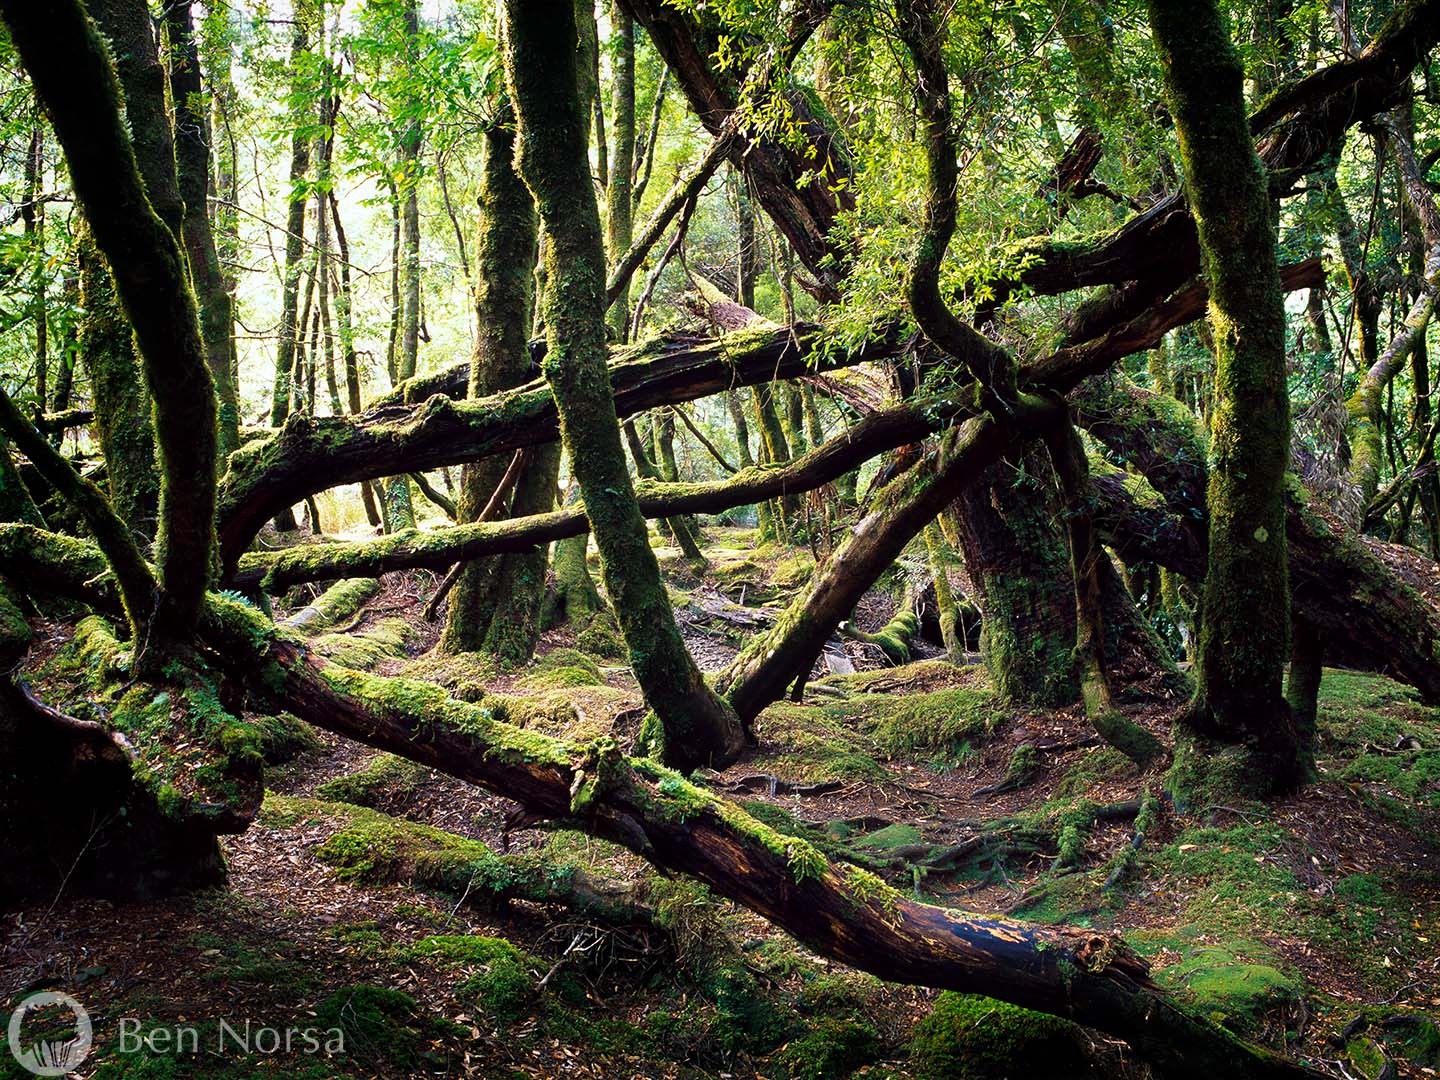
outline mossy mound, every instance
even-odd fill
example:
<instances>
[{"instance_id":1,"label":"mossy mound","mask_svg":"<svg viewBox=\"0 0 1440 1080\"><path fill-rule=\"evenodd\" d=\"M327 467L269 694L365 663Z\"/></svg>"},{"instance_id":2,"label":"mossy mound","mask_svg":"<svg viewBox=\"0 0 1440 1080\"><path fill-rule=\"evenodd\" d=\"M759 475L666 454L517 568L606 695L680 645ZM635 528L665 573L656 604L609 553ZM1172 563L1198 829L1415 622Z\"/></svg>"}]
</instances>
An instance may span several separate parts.
<instances>
[{"instance_id":1,"label":"mossy mound","mask_svg":"<svg viewBox=\"0 0 1440 1080\"><path fill-rule=\"evenodd\" d=\"M840 1080L851 1075L859 1068L877 1061L881 1050L881 1042L875 1029L866 1023L850 1019L822 1019L805 1035L783 1046L771 1056L776 1075L794 1080Z\"/></svg>"},{"instance_id":2,"label":"mossy mound","mask_svg":"<svg viewBox=\"0 0 1440 1080\"><path fill-rule=\"evenodd\" d=\"M916 1026L910 1046L910 1060L918 1080L1001 1080L1008 1077L1051 1078L1093 1075L1093 1069L1086 1057L1079 1029L1067 1021L982 996L943 992L938 998L933 1012Z\"/></svg>"},{"instance_id":3,"label":"mossy mound","mask_svg":"<svg viewBox=\"0 0 1440 1080\"><path fill-rule=\"evenodd\" d=\"M1268 964L1242 961L1230 950L1217 946L1201 946L1189 951L1179 963L1165 970L1162 977L1166 984L1174 987L1190 1000L1199 1011L1237 1032L1253 1032L1263 1027L1267 1017L1297 1003L1301 994L1300 982Z\"/></svg>"},{"instance_id":4,"label":"mossy mound","mask_svg":"<svg viewBox=\"0 0 1440 1080\"><path fill-rule=\"evenodd\" d=\"M1322 679L1317 710L1317 753L1342 780L1376 786L1388 795L1433 808L1440 808L1440 709L1424 706L1414 690L1381 676L1327 669Z\"/></svg>"},{"instance_id":5,"label":"mossy mound","mask_svg":"<svg viewBox=\"0 0 1440 1080\"><path fill-rule=\"evenodd\" d=\"M259 716L254 720L260 739L260 749L266 763L273 765L285 764L305 754L319 750L322 744L314 729L309 725L291 714L283 712L273 716Z\"/></svg>"},{"instance_id":6,"label":"mossy mound","mask_svg":"<svg viewBox=\"0 0 1440 1080\"><path fill-rule=\"evenodd\" d=\"M472 905L494 904L504 899L522 899L537 903L561 903L603 921L624 925L645 920L646 914L624 890L604 888L588 877L576 860L551 850L500 855L483 842L402 820L356 805L270 795L265 802L264 818L275 827L301 822L324 823L335 830L316 850L316 858L333 868L340 879L366 884L406 883L463 898Z\"/></svg>"},{"instance_id":7,"label":"mossy mound","mask_svg":"<svg viewBox=\"0 0 1440 1080\"><path fill-rule=\"evenodd\" d=\"M389 754L380 754L355 773L334 778L320 785L315 791L321 798L365 807L378 808L398 805L411 799L426 771L414 762Z\"/></svg>"},{"instance_id":8,"label":"mossy mound","mask_svg":"<svg viewBox=\"0 0 1440 1080\"><path fill-rule=\"evenodd\" d=\"M360 632L351 634L329 633L313 638L312 648L321 655L345 667L360 671L372 671L388 660L399 660L407 657L406 647L415 637L414 628L403 618L388 618L380 621Z\"/></svg>"},{"instance_id":9,"label":"mossy mound","mask_svg":"<svg viewBox=\"0 0 1440 1080\"><path fill-rule=\"evenodd\" d=\"M607 613L600 613L593 618L588 626L577 635L576 642L577 648L585 653L605 659L614 660L624 660L627 655L626 646L613 617Z\"/></svg>"},{"instance_id":10,"label":"mossy mound","mask_svg":"<svg viewBox=\"0 0 1440 1080\"><path fill-rule=\"evenodd\" d=\"M868 711L868 729L883 752L892 758L909 757L921 752L952 758L964 758L970 749L984 742L1004 717L989 690L964 687L903 696L879 697Z\"/></svg>"},{"instance_id":11,"label":"mossy mound","mask_svg":"<svg viewBox=\"0 0 1440 1080\"><path fill-rule=\"evenodd\" d=\"M499 667L494 658L479 652L447 654L437 650L429 653L407 666L404 673L407 678L413 678L440 685L458 700L475 703L485 699L490 686L499 675Z\"/></svg>"}]
</instances>

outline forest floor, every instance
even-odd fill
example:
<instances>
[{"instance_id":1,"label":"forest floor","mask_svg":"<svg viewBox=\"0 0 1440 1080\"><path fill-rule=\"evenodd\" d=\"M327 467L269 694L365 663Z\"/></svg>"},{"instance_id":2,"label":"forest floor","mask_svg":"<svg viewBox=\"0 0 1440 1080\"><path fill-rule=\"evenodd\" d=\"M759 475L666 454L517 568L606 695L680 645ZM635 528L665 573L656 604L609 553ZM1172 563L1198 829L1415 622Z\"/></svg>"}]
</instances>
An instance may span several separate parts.
<instances>
[{"instance_id":1,"label":"forest floor","mask_svg":"<svg viewBox=\"0 0 1440 1080\"><path fill-rule=\"evenodd\" d=\"M1148 1075L1111 1040L990 1002L884 983L816 956L764 922L688 881L661 878L630 853L576 832L531 826L503 798L295 722L277 739L264 809L248 832L225 839L228 889L123 907L62 895L0 920L0 1004L36 987L65 986L91 1009L97 1048L79 1075L114 1080L461 1076L778 1078ZM1400 1076L1440 1076L1440 716L1406 688L1379 676L1328 670L1321 690L1320 779L1296 795L1267 805L1231 800L1181 816L1162 803L1158 825L1136 838L1135 802L1159 789L1116 751L1096 744L1080 710L1028 714L997 702L980 666L928 658L889 668L872 646L844 643L856 674L818 675L801 704L775 704L758 721L759 746L739 764L704 779L762 819L938 903L1121 931L1151 962L1156 980L1234 1030L1344 1076L1377 1077L1389 1058ZM444 682L462 696L506 694L533 727L560 736L633 738L640 696L622 660L580 652L569 630L548 633L532 666L506 675L426 657L440 629L419 614L433 578L401 576L311 641L341 662ZM699 576L668 548L660 551L686 636L703 667L714 671L811 576L811 556L757 548L749 531L711 526L708 569ZM223 1019L231 1029L343 1029L345 1053L328 1056L224 1042ZM151 1033L196 1028L196 1053L157 1043L129 1053L117 1039L125 1017ZM525 876L583 901L567 905L495 900L497 887ZM895 603L879 590L856 613L862 629L879 629ZM1170 718L1154 709L1134 715L1163 736ZM0 1054L0 1079L26 1076Z\"/></svg>"}]
</instances>

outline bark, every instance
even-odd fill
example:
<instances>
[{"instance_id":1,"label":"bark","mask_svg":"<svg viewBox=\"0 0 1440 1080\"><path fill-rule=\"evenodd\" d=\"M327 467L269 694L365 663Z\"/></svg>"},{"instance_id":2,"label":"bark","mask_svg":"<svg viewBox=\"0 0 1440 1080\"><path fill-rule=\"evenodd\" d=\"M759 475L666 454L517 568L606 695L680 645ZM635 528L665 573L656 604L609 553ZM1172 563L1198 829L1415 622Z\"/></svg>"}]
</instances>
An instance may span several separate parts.
<instances>
[{"instance_id":1,"label":"bark","mask_svg":"<svg viewBox=\"0 0 1440 1080\"><path fill-rule=\"evenodd\" d=\"M43 12L20 0L5 0L0 11L65 150L78 201L106 258L138 342L154 407L155 427L163 475L157 553L162 588L150 629L155 658L187 646L212 569L215 513L216 407L196 310L175 232L148 207L147 195L121 115L118 89L106 50L77 0L48 5ZM139 123L132 100L129 111L133 123Z\"/></svg>"},{"instance_id":2,"label":"bark","mask_svg":"<svg viewBox=\"0 0 1440 1080\"><path fill-rule=\"evenodd\" d=\"M143 0L94 0L85 6L109 44L123 95L134 158L151 207L179 243L183 237L184 203L177 177L175 142L169 119L166 98L166 70L160 59L148 4Z\"/></svg>"},{"instance_id":3,"label":"bark","mask_svg":"<svg viewBox=\"0 0 1440 1080\"><path fill-rule=\"evenodd\" d=\"M1073 656L1087 715L1100 737L1127 755L1143 770L1163 752L1160 743L1142 727L1124 716L1116 707L1109 676L1106 643L1104 581L1100 565L1109 561L1098 541L1093 520L1094 495L1083 446L1068 415L1044 436L1060 484L1068 530L1070 561L1074 589L1076 637Z\"/></svg>"},{"instance_id":4,"label":"bark","mask_svg":"<svg viewBox=\"0 0 1440 1080\"><path fill-rule=\"evenodd\" d=\"M854 208L848 159L838 139L802 92L794 89L781 91L792 119L784 135L763 131L754 138L727 142L726 155L736 168L744 171L759 202L775 222L824 291L833 290L844 275L848 254L831 240L831 230L838 212ZM715 136L729 131L738 119L737 107L747 89L736 72L719 70L713 62L718 36L726 30L717 20L658 0L620 0L646 31L702 124ZM819 12L797 11L788 53L796 53L819 22ZM807 184L798 181L818 169L820 174Z\"/></svg>"},{"instance_id":5,"label":"bark","mask_svg":"<svg viewBox=\"0 0 1440 1080\"><path fill-rule=\"evenodd\" d=\"M209 208L211 133L189 0L181 0L166 8L166 27L169 40L171 93L176 106L175 154L180 195L184 202L183 234L200 315L206 357L218 399L218 453L221 464L239 445L239 402L232 370L233 303L225 281L211 227Z\"/></svg>"},{"instance_id":6,"label":"bark","mask_svg":"<svg viewBox=\"0 0 1440 1080\"><path fill-rule=\"evenodd\" d=\"M635 36L633 19L621 4L613 1L610 6L612 71L611 76L611 128L613 139L606 198L606 249L612 265L628 251L632 242L632 179L635 154L636 125L635 104ZM626 341L629 323L628 281L622 278L617 294L611 300L608 318L613 340Z\"/></svg>"},{"instance_id":7,"label":"bark","mask_svg":"<svg viewBox=\"0 0 1440 1080\"><path fill-rule=\"evenodd\" d=\"M1440 39L1440 0L1414 0L1396 7L1371 43L1356 57L1333 64L1277 90L1247 121L1257 137L1257 150L1274 186L1282 190L1316 167L1337 148L1350 127L1389 108L1409 85L1409 74ZM999 305L1023 285L1037 294L1052 295L1086 287L1177 274L1183 278L1200 269L1200 255L1193 218L1185 206L1185 196L1178 192L1147 208L1098 242L1079 244L1039 238L1014 245L1016 269L983 283Z\"/></svg>"},{"instance_id":8,"label":"bark","mask_svg":"<svg viewBox=\"0 0 1440 1080\"><path fill-rule=\"evenodd\" d=\"M1317 728L1318 696L1323 674L1324 652L1324 641L1321 633L1303 619L1297 618L1292 629L1290 663L1286 686L1286 694L1300 746L1301 765L1308 777L1316 775L1315 757Z\"/></svg>"},{"instance_id":9,"label":"bark","mask_svg":"<svg viewBox=\"0 0 1440 1080\"><path fill-rule=\"evenodd\" d=\"M1185 723L1199 734L1244 747L1257 767L1248 773L1257 791L1283 790L1299 780L1298 747L1281 688L1290 632L1288 565L1285 548L1284 476L1289 463L1290 425L1286 380L1285 317L1276 256L1276 234L1266 172L1254 150L1243 99L1244 70L1214 0L1203 4L1149 0L1148 7L1184 165L1186 194L1194 209L1208 286L1216 355L1216 399L1211 418L1211 467L1208 486L1209 556L1196 654L1197 690Z\"/></svg>"},{"instance_id":10,"label":"bark","mask_svg":"<svg viewBox=\"0 0 1440 1080\"><path fill-rule=\"evenodd\" d=\"M709 690L680 636L625 463L615 402L606 363L604 251L587 158L584 118L577 83L574 8L570 0L541 3L506 0L506 74L518 118L518 169L535 196L546 238L545 324L550 346L545 368L560 418L562 438L582 493L601 557L606 587L616 611L635 675L663 733L663 755L668 762L687 768L730 762L743 746L745 736L732 712Z\"/></svg>"},{"instance_id":11,"label":"bark","mask_svg":"<svg viewBox=\"0 0 1440 1080\"><path fill-rule=\"evenodd\" d=\"M0 388L0 428L29 459L42 476L81 517L89 529L113 573L136 650L136 660L139 665L151 638L150 631L156 606L156 579L130 532L98 487L78 474L74 468L24 417L5 392Z\"/></svg>"},{"instance_id":12,"label":"bark","mask_svg":"<svg viewBox=\"0 0 1440 1080\"><path fill-rule=\"evenodd\" d=\"M80 325L80 353L89 380L94 408L94 428L106 466L106 479L111 502L134 536L147 543L154 538L158 519L159 482L155 459L155 442L150 399L135 351L133 333L121 307L113 279L96 246L88 225L81 221L76 234L83 312Z\"/></svg>"},{"instance_id":13,"label":"bark","mask_svg":"<svg viewBox=\"0 0 1440 1080\"><path fill-rule=\"evenodd\" d=\"M537 256L536 215L533 199L514 168L513 114L507 107L498 122L487 132L477 233L475 304L477 335L471 363L470 397L475 398L512 388L527 379L530 363L527 336L532 310L532 270ZM546 553L544 549L513 553L514 557L473 563L460 572L451 596L440 646L447 651L473 651L493 642L505 663L522 663L530 657L538 632L539 589L543 589ZM553 504L559 451L551 445L531 463L519 482L511 510L518 516L548 512ZM466 466L462 473L458 521L475 522L495 493L504 467L499 456Z\"/></svg>"},{"instance_id":14,"label":"bark","mask_svg":"<svg viewBox=\"0 0 1440 1080\"><path fill-rule=\"evenodd\" d=\"M295 417L277 436L245 446L232 458L222 491L219 525L223 557L228 566L243 552L266 519L315 492L366 479L469 462L556 440L560 429L551 390L536 380L518 389L476 401L453 401L433 394L419 406L392 405L374 409L360 418ZM609 377L619 415L630 416L658 406L709 396L731 388L858 364L894 354L899 345L888 330L846 356L824 355L811 349L818 339L816 329L804 325L785 330L757 332L721 339L672 338L634 347L609 367ZM464 365L447 372L446 380L468 370ZM437 380L418 380L433 387Z\"/></svg>"},{"instance_id":15,"label":"bark","mask_svg":"<svg viewBox=\"0 0 1440 1080\"><path fill-rule=\"evenodd\" d=\"M1294 615L1323 633L1328 662L1383 673L1415 687L1428 701L1440 702L1440 612L1406 582L1434 575L1434 564L1412 551L1366 538L1352 531L1294 481L1287 492L1287 530ZM1192 492L1205 492L1205 447L1193 416L1159 395L1133 387L1127 390L1131 423L1092 424L1088 386L1079 408L1081 422L1115 454L1133 463L1158 495L1148 495L1122 474L1095 475L1098 528L1123 560L1145 559L1197 581L1204 578L1207 566L1205 504L1190 502ZM1117 409L1108 405L1093 411L1113 419Z\"/></svg>"},{"instance_id":16,"label":"bark","mask_svg":"<svg viewBox=\"0 0 1440 1080\"><path fill-rule=\"evenodd\" d=\"M849 616L857 602L906 546L938 513L1022 436L1021 422L1001 427L987 417L975 417L949 433L939 449L885 487L875 498L870 512L858 522L847 539L818 572L808 592L792 604L767 633L753 640L715 682L747 722L771 703L782 699L787 687L813 664L836 626ZM1028 426L1052 411L1048 404L1037 400L1019 417Z\"/></svg>"},{"instance_id":17,"label":"bark","mask_svg":"<svg viewBox=\"0 0 1440 1080\"><path fill-rule=\"evenodd\" d=\"M332 192L329 199L330 210L339 251L339 288L336 298L336 310L347 393L346 405L349 413L353 415L361 412L362 392L361 379L353 326L353 290L350 267L350 250L340 214L338 201ZM362 481L361 486L362 500L369 524L373 527L380 526L382 521L376 501L374 486L368 481Z\"/></svg>"},{"instance_id":18,"label":"bark","mask_svg":"<svg viewBox=\"0 0 1440 1080\"><path fill-rule=\"evenodd\" d=\"M1023 449L990 467L978 481L959 495L951 511L958 528L962 555L984 615L981 649L994 688L1006 700L1041 708L1064 708L1081 697L1073 657L1076 644L1075 595L1068 553L1055 525L1058 508L1053 499L1054 473L1039 448Z\"/></svg>"},{"instance_id":19,"label":"bark","mask_svg":"<svg viewBox=\"0 0 1440 1080\"><path fill-rule=\"evenodd\" d=\"M309 120L299 103L302 99L300 86L292 86L292 95L297 104L291 116L292 131L287 193L288 205L286 222L281 306L270 418L271 427L280 428L290 416L293 374L295 370L297 343L303 329L297 322L304 248L305 210L308 199L305 182L310 166L310 143L303 130ZM309 6L303 2L296 7L289 62L291 71L299 73L309 47ZM296 525L291 507L300 497L275 507L275 526L282 531L292 531Z\"/></svg>"},{"instance_id":20,"label":"bark","mask_svg":"<svg viewBox=\"0 0 1440 1080\"><path fill-rule=\"evenodd\" d=\"M983 393L986 406L1003 416L1016 396L1015 361L1008 351L953 315L940 294L939 272L955 229L958 200L958 167L959 143L952 119L947 70L942 53L943 31L934 0L900 0L896 7L900 35L912 57L918 78L916 96L922 120L927 169L923 227L907 273L906 297L912 316L930 342L964 365Z\"/></svg>"},{"instance_id":21,"label":"bark","mask_svg":"<svg viewBox=\"0 0 1440 1080\"><path fill-rule=\"evenodd\" d=\"M557 540L556 573L561 576L560 546L590 530L582 507L572 498L564 511L510 520L411 532L367 541L295 547L273 552L253 552L243 555L229 583L237 588L282 591L296 584L345 577L368 576L410 568L441 568L466 559L527 550ZM671 484L643 481L636 487L642 513L649 518L716 513L783 495L815 490L856 469L864 461L897 446L913 444L961 415L954 404L915 405L873 413L804 457L782 467L748 468L723 481Z\"/></svg>"},{"instance_id":22,"label":"bark","mask_svg":"<svg viewBox=\"0 0 1440 1080\"><path fill-rule=\"evenodd\" d=\"M727 409L734 427L738 458L742 469L750 467L756 463L750 448L749 431L744 408L740 401L738 392L728 389L724 394Z\"/></svg>"},{"instance_id":23,"label":"bark","mask_svg":"<svg viewBox=\"0 0 1440 1080\"><path fill-rule=\"evenodd\" d=\"M1364 513L1376 497L1384 454L1382 435L1386 425L1385 394L1414 351L1423 343L1440 294L1440 212L1417 164L1409 139L1387 118L1389 140L1410 203L1420 223L1425 252L1421 287L1405 316L1401 326L1385 350L1363 373L1358 387L1345 406L1350 417L1349 437L1353 454L1347 482L1357 491L1351 516L1352 524L1362 525Z\"/></svg>"}]
</instances>

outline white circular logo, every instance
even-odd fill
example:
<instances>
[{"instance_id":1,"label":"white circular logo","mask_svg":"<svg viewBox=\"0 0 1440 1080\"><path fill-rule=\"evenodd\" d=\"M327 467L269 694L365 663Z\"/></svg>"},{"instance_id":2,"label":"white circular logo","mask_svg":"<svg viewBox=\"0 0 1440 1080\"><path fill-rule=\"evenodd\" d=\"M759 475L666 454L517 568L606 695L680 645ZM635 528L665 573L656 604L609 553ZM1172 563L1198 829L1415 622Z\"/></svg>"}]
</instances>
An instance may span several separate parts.
<instances>
[{"instance_id":1,"label":"white circular logo","mask_svg":"<svg viewBox=\"0 0 1440 1080\"><path fill-rule=\"evenodd\" d=\"M41 992L27 997L11 1014L8 1029L8 1043L10 1051L21 1067L34 1075L44 1077L59 1077L68 1075L84 1061L92 1047L93 1037L92 1025L87 1010L74 998L61 992ZM72 1037L36 1041L27 1045L22 1045L22 1029L26 1016L40 1009L63 1004L73 1014L75 1031Z\"/></svg>"}]
</instances>

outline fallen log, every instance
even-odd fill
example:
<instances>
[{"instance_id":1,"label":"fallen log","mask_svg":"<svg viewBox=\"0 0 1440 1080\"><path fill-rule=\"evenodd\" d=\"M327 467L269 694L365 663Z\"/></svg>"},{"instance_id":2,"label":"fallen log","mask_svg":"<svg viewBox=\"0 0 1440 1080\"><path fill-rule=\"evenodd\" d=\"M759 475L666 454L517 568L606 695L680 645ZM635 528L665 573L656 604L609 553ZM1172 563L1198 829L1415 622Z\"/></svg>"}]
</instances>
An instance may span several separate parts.
<instances>
[{"instance_id":1,"label":"fallen log","mask_svg":"<svg viewBox=\"0 0 1440 1080\"><path fill-rule=\"evenodd\" d=\"M686 873L764 917L818 952L892 981L986 994L1026 1007L1060 1015L1122 1038L1167 1075L1179 1077L1314 1078L1320 1073L1242 1041L1206 1019L1189 1014L1149 979L1147 965L1115 934L1040 925L923 904L906 898L872 874L854 867L837 867L805 840L781 834L652 760L626 758L608 737L581 747L499 722L489 709L455 700L433 684L360 673L330 665L251 606L212 593L204 608L200 634L220 662L260 699L329 731L399 755L517 800L534 818L559 821L627 847L664 871ZM104 558L94 545L21 525L0 525L0 571L32 592L43 579L55 593L112 613L121 610L112 583L103 576Z\"/></svg>"},{"instance_id":2,"label":"fallen log","mask_svg":"<svg viewBox=\"0 0 1440 1080\"><path fill-rule=\"evenodd\" d=\"M371 540L346 543L305 545L272 552L253 552L242 555L228 583L244 591L261 587L274 592L301 583L340 577L369 576L411 568L437 569L481 556L527 551L541 544L584 534L590 528L581 506L541 515L493 522L485 521L424 531L409 530ZM723 481L689 483L637 482L637 494L646 517L663 518L682 514L713 513L823 486L879 453L919 440L965 412L963 405L906 406L874 413L805 455L779 466L753 466Z\"/></svg>"},{"instance_id":3,"label":"fallen log","mask_svg":"<svg viewBox=\"0 0 1440 1080\"><path fill-rule=\"evenodd\" d=\"M231 456L219 495L218 532L223 565L231 568L267 519L311 494L343 484L481 460L492 455L557 440L558 420L549 388L539 380L513 390L479 399L455 401L436 394L419 406L385 405L359 416L317 417L294 415L272 438L248 444ZM900 344L892 327L862 346L840 357L815 348L820 332L811 324L771 331L738 333L716 339L675 337L645 343L626 352L609 367L616 408L621 418L663 405L701 398L723 390L874 361L894 355Z\"/></svg>"}]
</instances>

